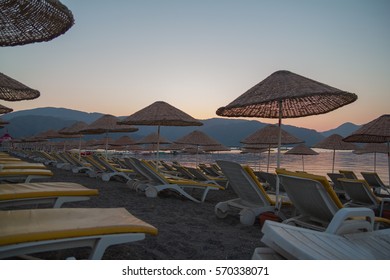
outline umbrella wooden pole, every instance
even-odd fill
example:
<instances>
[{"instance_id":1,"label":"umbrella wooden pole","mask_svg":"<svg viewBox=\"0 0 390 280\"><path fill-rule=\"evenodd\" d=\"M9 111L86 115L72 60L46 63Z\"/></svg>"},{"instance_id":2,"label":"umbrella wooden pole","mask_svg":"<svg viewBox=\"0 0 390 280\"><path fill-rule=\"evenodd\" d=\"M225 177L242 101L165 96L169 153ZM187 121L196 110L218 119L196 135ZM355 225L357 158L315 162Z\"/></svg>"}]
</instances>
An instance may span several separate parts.
<instances>
[{"instance_id":1,"label":"umbrella wooden pole","mask_svg":"<svg viewBox=\"0 0 390 280\"><path fill-rule=\"evenodd\" d=\"M81 137L82 137L80 134L79 141L79 147L78 158L80 162L81 159Z\"/></svg>"},{"instance_id":2,"label":"umbrella wooden pole","mask_svg":"<svg viewBox=\"0 0 390 280\"><path fill-rule=\"evenodd\" d=\"M376 152L374 152L374 172L376 172Z\"/></svg>"},{"instance_id":3,"label":"umbrella wooden pole","mask_svg":"<svg viewBox=\"0 0 390 280\"><path fill-rule=\"evenodd\" d=\"M281 133L282 113L282 102L281 100L278 102L279 106L279 118L278 125L279 129L278 134L278 141L277 160L277 166L278 170L280 167L280 163L281 143ZM281 203L279 203L279 197L280 181L279 176L276 176L276 186L275 203L276 211L278 212L280 209Z\"/></svg>"},{"instance_id":4,"label":"umbrella wooden pole","mask_svg":"<svg viewBox=\"0 0 390 280\"><path fill-rule=\"evenodd\" d=\"M156 169L158 172L159 168L159 154L160 138L160 125L158 125L158 131L157 135L158 133L157 143L157 147L156 162Z\"/></svg>"},{"instance_id":5,"label":"umbrella wooden pole","mask_svg":"<svg viewBox=\"0 0 390 280\"><path fill-rule=\"evenodd\" d=\"M259 164L258 171L261 171L261 152L259 155Z\"/></svg>"},{"instance_id":6,"label":"umbrella wooden pole","mask_svg":"<svg viewBox=\"0 0 390 280\"><path fill-rule=\"evenodd\" d=\"M196 169L198 167L199 161L198 157L199 149L199 145L197 145L196 154Z\"/></svg>"},{"instance_id":7,"label":"umbrella wooden pole","mask_svg":"<svg viewBox=\"0 0 390 280\"><path fill-rule=\"evenodd\" d=\"M269 171L270 157L270 148L271 150L270 144L268 148L268 152L267 167L267 174Z\"/></svg>"},{"instance_id":8,"label":"umbrella wooden pole","mask_svg":"<svg viewBox=\"0 0 390 280\"><path fill-rule=\"evenodd\" d=\"M387 145L388 153L387 151L388 157L388 173L389 179L388 183L390 186L390 143L388 140Z\"/></svg>"},{"instance_id":9,"label":"umbrella wooden pole","mask_svg":"<svg viewBox=\"0 0 390 280\"><path fill-rule=\"evenodd\" d=\"M302 171L304 171L304 155L302 155L302 168L303 166Z\"/></svg>"},{"instance_id":10,"label":"umbrella wooden pole","mask_svg":"<svg viewBox=\"0 0 390 280\"><path fill-rule=\"evenodd\" d=\"M108 132L106 132L106 136L105 147L105 157L106 161L108 158L108 154L107 149L108 151Z\"/></svg>"},{"instance_id":11,"label":"umbrella wooden pole","mask_svg":"<svg viewBox=\"0 0 390 280\"><path fill-rule=\"evenodd\" d=\"M335 148L333 151L333 160L332 169L332 173L334 173L335 159Z\"/></svg>"}]
</instances>

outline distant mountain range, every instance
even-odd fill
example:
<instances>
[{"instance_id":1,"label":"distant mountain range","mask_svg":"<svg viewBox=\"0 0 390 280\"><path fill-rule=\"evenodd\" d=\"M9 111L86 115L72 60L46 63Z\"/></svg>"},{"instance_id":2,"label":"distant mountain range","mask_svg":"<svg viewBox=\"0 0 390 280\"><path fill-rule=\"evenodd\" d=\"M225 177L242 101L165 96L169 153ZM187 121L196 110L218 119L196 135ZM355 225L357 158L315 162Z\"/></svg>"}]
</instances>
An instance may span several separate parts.
<instances>
[{"instance_id":1,"label":"distant mountain range","mask_svg":"<svg viewBox=\"0 0 390 280\"><path fill-rule=\"evenodd\" d=\"M28 110L17 111L2 116L1 118L10 122L5 128L11 136L15 138L19 138L28 137L50 129L58 130L71 125L77 121L83 121L87 123L91 123L103 115L102 113L90 113L64 108L45 107ZM203 126L195 127L161 127L161 135L171 141L173 141L195 130L200 130L221 143L227 146L240 146L240 141L251 134L267 125L259 121L251 120L220 118L210 118L212 119L199 120L203 122ZM348 135L360 127L360 126L350 123L346 123L336 128L322 133L316 131L316 130L285 125L282 126L284 130L305 141L306 145L311 146L328 136L335 133L344 136ZM111 133L110 136L114 139L124 135L127 135L134 139L139 139L149 134L157 131L156 126L137 126L140 130L131 134L117 133Z\"/></svg>"}]
</instances>

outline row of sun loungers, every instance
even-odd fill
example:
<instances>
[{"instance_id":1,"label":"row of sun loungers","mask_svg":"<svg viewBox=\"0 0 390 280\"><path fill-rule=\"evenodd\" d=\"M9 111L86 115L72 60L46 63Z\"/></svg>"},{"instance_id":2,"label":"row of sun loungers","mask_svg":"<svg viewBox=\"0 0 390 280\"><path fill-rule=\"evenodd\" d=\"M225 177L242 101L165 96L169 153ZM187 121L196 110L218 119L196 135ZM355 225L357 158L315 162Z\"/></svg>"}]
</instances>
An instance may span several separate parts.
<instances>
[{"instance_id":1,"label":"row of sun loungers","mask_svg":"<svg viewBox=\"0 0 390 280\"><path fill-rule=\"evenodd\" d=\"M376 196L375 192L376 188L365 180L349 179L342 172L333 178L329 176L333 184L325 177L302 172L295 172L282 169L277 169L275 174L254 172L250 167L227 161L217 161L214 166L203 166L203 170L195 169L203 175L197 176L192 168L184 167L177 163L169 164L162 162L158 164L133 158L107 160L103 157L88 156L88 163L85 167L95 172L98 168L102 168L96 175L107 181L115 176L119 177L136 190L144 192L147 197L157 197L160 191L169 189L194 202L204 202L210 190L223 190L227 187L231 188L237 195L236 199L220 202L215 205L215 213L217 217L224 218L228 215L237 215L243 225L253 225L263 213L271 212L283 221L280 223L266 221L263 227L263 243L268 247L256 248L252 258L301 258L305 259L316 258L352 258L348 254L334 255L323 255L311 252L295 254L294 246L287 250L288 242L295 243L294 238L286 241L280 241L281 236L288 234L299 236L311 236L315 238L319 233L321 238L328 238L332 243L335 235L338 242L345 243L344 247L354 246L348 234L367 233L358 237L363 239L381 235L386 242L390 233L385 227L390 226L390 221L382 216L385 203L390 199ZM390 257L379 253L367 254L364 250L355 258L377 258ZM279 199L282 203L282 208L277 208L275 195L276 189L276 175L280 181ZM196 197L189 191L195 189L201 190L201 197ZM285 208L294 210L288 219L283 212ZM341 202L340 196L347 200ZM72 170L76 171L74 164Z\"/></svg>"},{"instance_id":2,"label":"row of sun loungers","mask_svg":"<svg viewBox=\"0 0 390 280\"><path fill-rule=\"evenodd\" d=\"M17 257L41 252L54 251L72 248L87 247L91 248L89 259L101 259L109 246L142 240L147 234L156 235L158 231L155 227L135 217L123 208L61 208L64 203L86 200L93 196L98 195L98 191L75 183L55 182L38 182L30 183L28 178L32 173L35 179L42 171L45 177L48 170L52 176L52 172L39 165L34 169L31 164L9 156L0 152L1 169L0 174L1 181L10 180L10 176L1 174L1 172L11 172L13 179L22 179L25 183L0 183L0 212L0 259ZM18 177L16 172L12 172L14 166L9 166L8 161L11 165L18 164ZM42 206L38 209L29 209L29 205L34 206L38 204ZM15 209L15 207L23 205L23 209ZM46 205L53 208L41 208Z\"/></svg>"}]
</instances>

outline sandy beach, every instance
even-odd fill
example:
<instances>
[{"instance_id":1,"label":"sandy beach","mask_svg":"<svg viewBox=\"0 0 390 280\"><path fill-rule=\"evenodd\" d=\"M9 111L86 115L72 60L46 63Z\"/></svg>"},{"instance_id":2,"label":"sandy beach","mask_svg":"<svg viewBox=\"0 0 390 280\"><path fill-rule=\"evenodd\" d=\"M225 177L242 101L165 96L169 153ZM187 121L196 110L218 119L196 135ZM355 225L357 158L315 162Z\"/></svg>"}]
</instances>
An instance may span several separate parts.
<instances>
[{"instance_id":1,"label":"sandy beach","mask_svg":"<svg viewBox=\"0 0 390 280\"><path fill-rule=\"evenodd\" d=\"M224 219L217 218L214 213L214 207L218 202L227 200L236 197L231 189L220 191L210 191L204 203L194 203L171 192L162 194L157 198L147 198L144 194L133 190L123 182L116 181L104 182L99 178L91 178L84 174L74 174L70 171L63 170L48 166L55 175L47 181L77 182L89 188L98 189L100 194L84 202L67 203L62 207L99 207L103 208L124 207L135 216L156 227L159 231L158 236L147 236L144 240L127 244L109 247L102 259L119 260L144 259L149 260L168 260L172 259L181 260L221 260L225 259L246 260L251 258L254 248L261 245L261 227L258 221L252 226L245 226L241 224L238 217L229 216ZM72 255L78 259L88 258L89 249L78 249L70 252L66 251L59 253L43 253L39 256L45 259L62 259ZM197 197L197 192L192 194Z\"/></svg>"}]
</instances>

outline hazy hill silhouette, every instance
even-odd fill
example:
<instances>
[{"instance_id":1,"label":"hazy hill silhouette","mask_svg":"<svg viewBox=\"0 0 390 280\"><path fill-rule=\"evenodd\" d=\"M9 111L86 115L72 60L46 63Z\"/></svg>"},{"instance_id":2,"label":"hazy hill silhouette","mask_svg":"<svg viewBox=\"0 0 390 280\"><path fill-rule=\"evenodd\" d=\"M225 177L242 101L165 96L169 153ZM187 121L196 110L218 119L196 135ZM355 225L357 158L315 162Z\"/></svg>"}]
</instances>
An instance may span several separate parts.
<instances>
[{"instance_id":1,"label":"hazy hill silhouette","mask_svg":"<svg viewBox=\"0 0 390 280\"><path fill-rule=\"evenodd\" d=\"M94 112L90 113L64 108L45 107L28 110L17 111L2 116L3 119L11 122L5 129L15 138L27 137L49 129L57 130L69 126L77 121L83 121L87 123L91 123L103 115L103 113ZM204 125L197 127L161 127L161 135L171 141L178 139L178 138L195 130L199 130L204 132L218 141L227 146L241 146L240 141L256 131L267 125L267 124L254 120L222 118L212 118L210 119L201 120ZM347 123L334 129L320 133L313 129L302 128L293 126L282 125L284 130L305 141L306 145L311 146L325 138L328 135L335 133L345 136L356 130L359 126L349 123ZM158 130L155 126L137 126L139 131L132 133L113 133L109 135L114 139L124 135L128 135L134 139L139 139Z\"/></svg>"}]
</instances>

